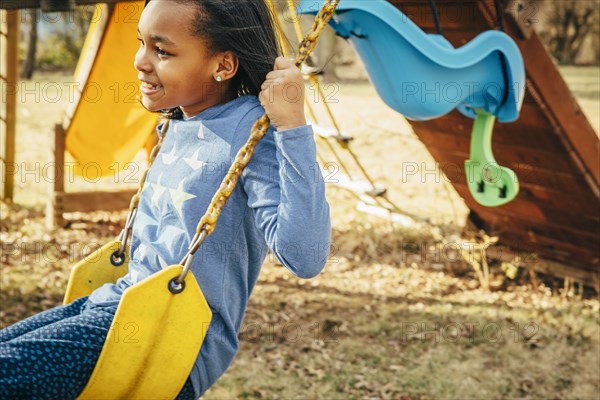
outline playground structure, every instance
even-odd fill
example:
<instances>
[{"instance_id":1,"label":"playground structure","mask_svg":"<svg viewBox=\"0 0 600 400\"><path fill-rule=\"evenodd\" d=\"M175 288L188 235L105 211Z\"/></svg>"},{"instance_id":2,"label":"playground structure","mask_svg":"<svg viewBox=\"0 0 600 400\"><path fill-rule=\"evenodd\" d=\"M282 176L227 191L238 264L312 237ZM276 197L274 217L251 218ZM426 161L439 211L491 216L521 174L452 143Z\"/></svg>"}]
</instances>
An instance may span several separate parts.
<instances>
[{"instance_id":1,"label":"playground structure","mask_svg":"<svg viewBox=\"0 0 600 400\"><path fill-rule=\"evenodd\" d=\"M127 57L114 57L114 54L135 54L137 42L121 39L125 37L135 37L138 20L144 5L143 1L118 2L114 1L101 5L88 1L77 1L78 6L88 4L94 6L94 13L75 73L73 98L65 112L63 120L55 125L53 145L51 150L52 158L49 168L49 197L46 215L48 227L63 225L63 213L78 211L115 210L124 208L133 194L134 190L71 192L65 191L65 151L69 152L76 161L72 166L75 174L86 177L90 170L96 176L107 176L125 168L142 148L150 149L155 141L154 130L158 117L149 115L137 102L138 83L136 71L131 67L131 59ZM3 150L3 198L12 198L13 175L9 170L14 163L14 141L16 97L17 79L16 51L8 46L5 58L11 67L7 74L2 74L6 91L6 107L9 112L3 132ZM69 11L72 5L67 2L9 2L3 2L2 8L42 7L42 11ZM16 39L8 39L8 44L19 43L16 38L19 21L19 11L4 11L3 30Z\"/></svg>"},{"instance_id":2,"label":"playground structure","mask_svg":"<svg viewBox=\"0 0 600 400\"><path fill-rule=\"evenodd\" d=\"M157 114L149 114L137 101L138 84L137 75L129 57L114 57L114 54L136 54L137 42L122 38L136 36L137 22L145 3L139 1L131 3L118 3L113 6L104 5L96 7L75 75L77 86L76 97L66 110L63 122L55 125L52 174L54 178L47 209L47 226L62 226L64 213L76 211L82 212L100 209L109 210L123 209L135 191L129 190L94 192L65 192L63 170L65 149L76 159L74 173L85 178L91 168L97 176L112 175L126 167L144 146L149 151L155 142L154 130L158 119Z\"/></svg>"},{"instance_id":3,"label":"playground structure","mask_svg":"<svg viewBox=\"0 0 600 400\"><path fill-rule=\"evenodd\" d=\"M472 200L464 174L455 174L450 177L453 185L471 210L470 220L478 227L500 237L500 242L523 254L534 253L547 260L557 260L573 268L538 260L531 262L536 269L562 276L570 276L599 287L600 255L597 250L600 239L600 217L598 206L600 195L600 140L583 113L532 26L530 2L511 1L504 3L505 31L515 42L524 58L527 79L524 101L519 120L509 124L498 124L494 131L494 147L499 163L516 171L521 183L520 193L514 201L501 207L487 208ZM459 166L468 158L469 141L468 120L457 111L437 119L411 123L415 132L441 166ZM497 28L495 6L493 0L469 0L457 2L439 0L441 25L444 29L444 37L456 47L468 42L483 31ZM435 22L427 3L413 0L393 0L392 4L405 12L419 27L430 32L435 32Z\"/></svg>"},{"instance_id":4,"label":"playground structure","mask_svg":"<svg viewBox=\"0 0 600 400\"><path fill-rule=\"evenodd\" d=\"M598 268L600 263L597 245L600 241L600 217L598 210L600 163L600 145L598 137L583 114L527 18L531 13L531 4L518 1L504 3L503 19L498 20L493 0L438 1L440 18L438 24L428 2L412 0L398 0L389 2L378 1L368 2L349 1L341 4L337 17L332 24L338 34L350 41L363 60L372 81L383 99L393 108L408 116L415 132L442 168L452 171L460 167L460 172L447 175L471 211L470 221L477 227L500 237L500 243L510 247L525 260L534 252L546 260L529 259L531 268L561 276L572 276L599 288ZM384 54L391 54L390 45L379 45L383 42L402 42L402 35L411 38L409 44L419 40L460 48L471 46L490 30L497 29L502 22L504 30L515 41L524 58L527 76L521 117L515 122L495 125L494 134L494 147L500 165L505 165L515 171L521 182L520 194L511 202L495 208L486 207L476 200L476 189L465 172L465 160L473 156L469 114L460 108L438 118L430 119L444 102L421 105L432 109L403 104L389 88L395 86L397 92L401 86L404 70L410 63L411 49L396 59ZM416 36L411 20L429 34L429 39ZM398 13L395 21L390 21L393 11L390 3L405 14ZM409 31L393 32L394 23ZM303 12L311 12L311 2L304 1L308 8ZM562 261L568 267L545 260ZM377 11L376 3L387 8ZM420 82L418 78L413 78L412 82ZM381 34L387 30L388 36Z\"/></svg>"},{"instance_id":5,"label":"playground structure","mask_svg":"<svg viewBox=\"0 0 600 400\"><path fill-rule=\"evenodd\" d=\"M547 260L560 261L568 266L537 260L533 264L536 269L598 285L599 258L596 246L600 238L597 202L600 195L599 148L598 137L589 124L527 19L531 12L532 3L520 1L503 2L506 33L513 38L524 58L527 75L523 105L519 121L495 125L493 142L498 162L513 170L520 179L520 192L513 202L498 207L490 208L482 206L472 196L465 173L448 175L453 185L471 210L470 220L478 227L500 237L500 242L525 255L535 253ZM413 129L443 169L463 168L465 160L470 158L470 140L472 120L457 110L436 119L411 122ZM457 48L473 40L480 32L498 29L494 0L438 0L440 24L443 29L443 40ZM51 222L59 222L63 212L124 208L132 192L76 194L66 192L57 178L52 189ZM436 33L435 19L426 0L394 0L389 2L401 11L425 32ZM14 104L7 93L6 111L2 113L5 134L3 138L3 163L10 164L11 129L14 137ZM69 147L69 129L71 122L67 120L56 129L55 160L59 166L64 159L62 150ZM355 185L350 189L360 193L359 198L383 199L384 190L368 180L361 190ZM332 134L321 128L321 136L342 146L351 140L335 129ZM9 2L2 3L2 8L35 7L39 2ZM10 20L18 21L10 11L3 33L10 35ZM14 70L14 58L7 53L0 58ZM9 82L16 79L15 72L2 72L2 78ZM146 142L139 137L135 143L140 150ZM153 130L144 128L139 131L148 137ZM87 56L93 60L100 51L96 49ZM2 51L12 52L11 46L2 46ZM92 1L77 1L76 4L92 4ZM8 174L4 182L6 186L11 178ZM80 64L80 73L85 70L84 64ZM4 197L9 197L10 191L4 191Z\"/></svg>"}]
</instances>

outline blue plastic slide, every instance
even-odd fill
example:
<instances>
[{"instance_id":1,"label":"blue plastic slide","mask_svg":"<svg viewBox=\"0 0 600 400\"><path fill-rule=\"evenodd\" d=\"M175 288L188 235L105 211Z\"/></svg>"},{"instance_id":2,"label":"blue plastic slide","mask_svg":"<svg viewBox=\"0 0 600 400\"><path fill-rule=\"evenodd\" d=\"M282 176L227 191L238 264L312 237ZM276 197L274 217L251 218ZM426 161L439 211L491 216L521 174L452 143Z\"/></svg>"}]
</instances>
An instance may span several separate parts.
<instances>
[{"instance_id":1,"label":"blue plastic slide","mask_svg":"<svg viewBox=\"0 0 600 400\"><path fill-rule=\"evenodd\" d=\"M426 34L403 13L387 1L379 0L342 0L330 24L339 35L349 40L363 61L371 80L382 99L392 108L411 120L426 120L443 116L456 108L465 115L475 119L477 109L492 114L501 122L511 122L518 118L524 95L525 75L524 63L518 47L508 35L499 31L486 31L456 50L449 42L439 35ZM298 9L299 13L316 13L321 2L314 0L301 0ZM505 59L506 70L503 72L501 57Z\"/></svg>"}]
</instances>

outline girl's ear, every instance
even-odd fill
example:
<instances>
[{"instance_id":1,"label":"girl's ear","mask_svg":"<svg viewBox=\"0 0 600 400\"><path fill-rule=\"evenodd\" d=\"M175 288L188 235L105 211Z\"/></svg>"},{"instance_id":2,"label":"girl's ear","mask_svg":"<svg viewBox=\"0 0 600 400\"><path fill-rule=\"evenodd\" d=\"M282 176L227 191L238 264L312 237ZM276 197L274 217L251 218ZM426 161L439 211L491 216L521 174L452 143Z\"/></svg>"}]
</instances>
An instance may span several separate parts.
<instances>
[{"instance_id":1,"label":"girl's ear","mask_svg":"<svg viewBox=\"0 0 600 400\"><path fill-rule=\"evenodd\" d=\"M218 57L218 68L216 74L221 76L222 80L227 80L232 78L236 75L239 65L239 61L237 57L234 53L230 51L225 51L227 52L220 53Z\"/></svg>"}]
</instances>

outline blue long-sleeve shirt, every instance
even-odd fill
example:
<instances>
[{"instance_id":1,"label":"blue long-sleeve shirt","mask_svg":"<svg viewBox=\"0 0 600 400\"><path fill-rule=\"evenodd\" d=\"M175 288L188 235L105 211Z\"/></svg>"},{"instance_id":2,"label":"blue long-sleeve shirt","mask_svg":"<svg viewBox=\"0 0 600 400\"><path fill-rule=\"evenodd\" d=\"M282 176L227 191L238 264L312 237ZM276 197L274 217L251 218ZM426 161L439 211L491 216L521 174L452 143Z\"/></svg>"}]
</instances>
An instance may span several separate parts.
<instances>
[{"instance_id":1,"label":"blue long-sleeve shirt","mask_svg":"<svg viewBox=\"0 0 600 400\"><path fill-rule=\"evenodd\" d=\"M284 265L300 278L312 278L323 269L329 252L330 238L329 207L325 199L324 182L316 161L316 149L310 125L279 132L270 130L257 146L254 155L220 216L215 230L199 249L191 267L213 313L213 318L190 376L198 396L205 392L227 369L238 350L238 334L249 297L258 278L261 266L270 248ZM199 221L239 150L248 138L252 125L265 112L255 96L246 95L225 104L212 107L185 121L172 120L160 152L150 169L141 197L133 227L129 273L115 284L106 284L92 293L89 300L97 304L116 305L126 288L166 266L179 263L186 253Z\"/></svg>"}]
</instances>

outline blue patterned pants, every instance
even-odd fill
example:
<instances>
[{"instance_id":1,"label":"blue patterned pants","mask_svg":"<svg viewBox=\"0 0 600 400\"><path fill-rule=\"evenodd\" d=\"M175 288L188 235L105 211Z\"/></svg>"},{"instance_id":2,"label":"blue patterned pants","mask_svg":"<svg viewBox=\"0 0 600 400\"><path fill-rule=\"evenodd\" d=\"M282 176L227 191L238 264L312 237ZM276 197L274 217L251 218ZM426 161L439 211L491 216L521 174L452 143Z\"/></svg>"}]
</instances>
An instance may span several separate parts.
<instances>
[{"instance_id":1,"label":"blue patterned pants","mask_svg":"<svg viewBox=\"0 0 600 400\"><path fill-rule=\"evenodd\" d=\"M59 306L28 318L0 331L0 399L6 400L13 399L75 399L84 388L93 371L117 308L96 306L85 298L81 298L68 305ZM177 399L182 400L196 398L189 378Z\"/></svg>"}]
</instances>

